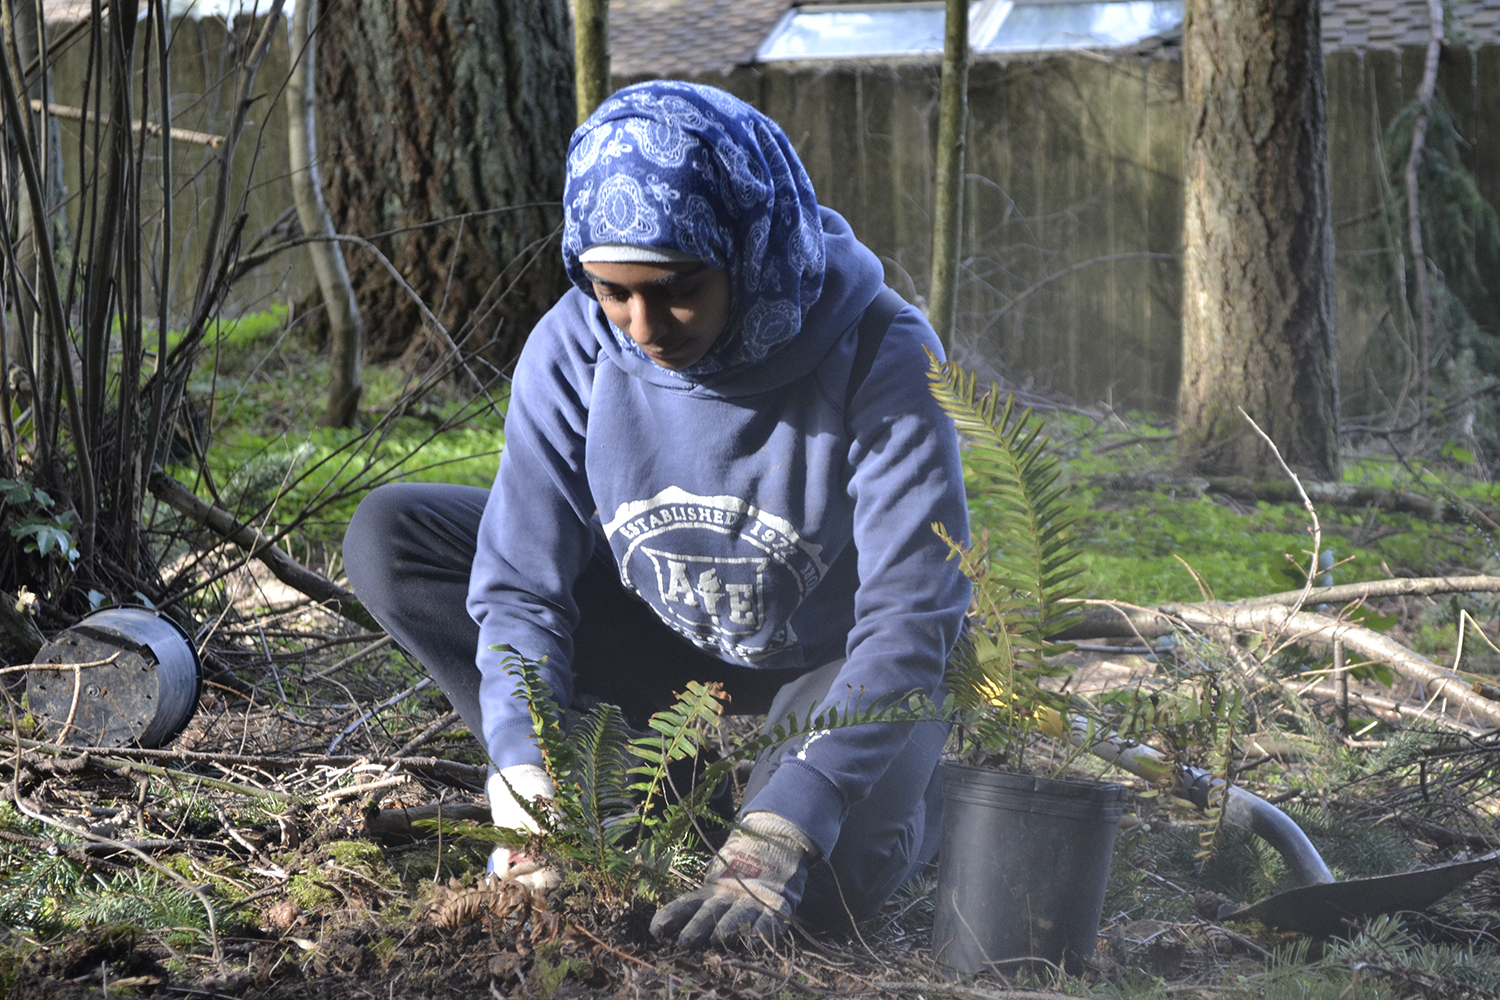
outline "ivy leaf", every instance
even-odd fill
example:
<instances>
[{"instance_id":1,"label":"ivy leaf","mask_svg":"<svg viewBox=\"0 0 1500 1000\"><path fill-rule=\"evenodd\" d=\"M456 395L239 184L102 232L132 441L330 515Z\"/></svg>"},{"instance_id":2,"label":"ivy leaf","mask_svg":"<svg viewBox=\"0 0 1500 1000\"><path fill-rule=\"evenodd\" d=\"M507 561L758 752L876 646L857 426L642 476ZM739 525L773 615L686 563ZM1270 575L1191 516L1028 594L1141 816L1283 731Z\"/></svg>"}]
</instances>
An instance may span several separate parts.
<instances>
[{"instance_id":1,"label":"ivy leaf","mask_svg":"<svg viewBox=\"0 0 1500 1000\"><path fill-rule=\"evenodd\" d=\"M1441 449L1442 455L1460 462L1469 463L1474 463L1476 459L1475 454L1469 449L1465 448L1450 440Z\"/></svg>"},{"instance_id":2,"label":"ivy leaf","mask_svg":"<svg viewBox=\"0 0 1500 1000\"><path fill-rule=\"evenodd\" d=\"M23 481L5 478L0 478L0 502L12 506L22 506L32 501L44 508L51 508L56 503L45 491L38 489Z\"/></svg>"},{"instance_id":3,"label":"ivy leaf","mask_svg":"<svg viewBox=\"0 0 1500 1000\"><path fill-rule=\"evenodd\" d=\"M76 562L80 554L67 527L55 521L32 520L15 525L11 529L12 536L22 542L29 551L33 551L45 557L55 550L58 554L66 558L70 564Z\"/></svg>"}]
</instances>

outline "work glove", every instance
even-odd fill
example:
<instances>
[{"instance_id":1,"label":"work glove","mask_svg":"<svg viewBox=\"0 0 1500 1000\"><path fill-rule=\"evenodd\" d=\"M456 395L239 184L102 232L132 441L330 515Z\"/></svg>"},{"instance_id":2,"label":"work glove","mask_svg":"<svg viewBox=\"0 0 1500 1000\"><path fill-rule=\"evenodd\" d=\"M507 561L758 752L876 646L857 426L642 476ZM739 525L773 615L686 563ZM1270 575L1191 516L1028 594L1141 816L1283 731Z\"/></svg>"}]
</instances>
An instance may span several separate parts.
<instances>
[{"instance_id":1,"label":"work glove","mask_svg":"<svg viewBox=\"0 0 1500 1000\"><path fill-rule=\"evenodd\" d=\"M552 781L543 767L531 763L508 767L490 775L487 781L486 791L495 827L538 833L540 826L518 799L527 803L535 811L545 812L550 808L555 792ZM501 880L512 880L531 889L545 891L556 887L562 881L559 869L519 850L497 845L489 858L488 871Z\"/></svg>"},{"instance_id":2,"label":"work glove","mask_svg":"<svg viewBox=\"0 0 1500 1000\"><path fill-rule=\"evenodd\" d=\"M661 940L675 939L682 948L699 948L711 939L717 946L759 942L771 944L785 934L793 912L801 899L815 847L801 828L775 813L760 811L747 814L730 835L708 870L702 887L681 896L658 911L651 925L651 932Z\"/></svg>"}]
</instances>

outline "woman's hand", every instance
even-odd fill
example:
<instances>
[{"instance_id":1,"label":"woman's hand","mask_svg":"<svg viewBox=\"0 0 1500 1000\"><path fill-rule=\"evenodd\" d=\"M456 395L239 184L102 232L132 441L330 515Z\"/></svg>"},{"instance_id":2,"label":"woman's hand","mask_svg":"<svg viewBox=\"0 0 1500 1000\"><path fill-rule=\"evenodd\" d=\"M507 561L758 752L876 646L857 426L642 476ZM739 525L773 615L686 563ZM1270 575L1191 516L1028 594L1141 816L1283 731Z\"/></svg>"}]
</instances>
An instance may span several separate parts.
<instances>
[{"instance_id":1,"label":"woman's hand","mask_svg":"<svg viewBox=\"0 0 1500 1000\"><path fill-rule=\"evenodd\" d=\"M651 932L660 939L673 940L685 948L699 948L711 940L718 945L771 945L785 934L792 916L801 899L814 850L812 843L798 826L771 812L754 812L746 815L730 836L708 870L703 887L683 895L661 909L652 921Z\"/></svg>"},{"instance_id":2,"label":"woman's hand","mask_svg":"<svg viewBox=\"0 0 1500 1000\"><path fill-rule=\"evenodd\" d=\"M489 776L486 788L494 826L537 833L541 827L532 813L545 813L550 810L555 793L553 783L543 767L532 764L510 766ZM560 884L561 872L541 859L504 846L497 846L492 852L489 863L489 872L502 880L512 880L536 891L546 891Z\"/></svg>"}]
</instances>

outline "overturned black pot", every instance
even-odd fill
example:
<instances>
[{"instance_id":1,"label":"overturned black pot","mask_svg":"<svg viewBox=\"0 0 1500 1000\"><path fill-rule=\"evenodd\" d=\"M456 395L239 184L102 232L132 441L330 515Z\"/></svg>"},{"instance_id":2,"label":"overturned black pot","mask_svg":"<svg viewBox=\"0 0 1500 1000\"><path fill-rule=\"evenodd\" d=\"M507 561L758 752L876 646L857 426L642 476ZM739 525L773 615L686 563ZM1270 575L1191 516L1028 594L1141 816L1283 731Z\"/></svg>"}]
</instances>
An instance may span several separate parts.
<instances>
[{"instance_id":1,"label":"overturned black pot","mask_svg":"<svg viewBox=\"0 0 1500 1000\"><path fill-rule=\"evenodd\" d=\"M124 607L95 612L56 636L36 655L34 668L28 673L26 703L50 741L73 745L119 747L133 744L148 748L162 747L178 736L196 711L201 685L201 664L190 638L174 621L147 609Z\"/></svg>"},{"instance_id":2,"label":"overturned black pot","mask_svg":"<svg viewBox=\"0 0 1500 1000\"><path fill-rule=\"evenodd\" d=\"M1036 959L1077 972L1095 946L1112 851L1126 792L1123 785L1066 781L999 772L944 761L942 767L944 799L943 828L932 948L934 957L947 968L966 975L988 970L1008 975L1026 966L1047 967Z\"/></svg>"}]
</instances>

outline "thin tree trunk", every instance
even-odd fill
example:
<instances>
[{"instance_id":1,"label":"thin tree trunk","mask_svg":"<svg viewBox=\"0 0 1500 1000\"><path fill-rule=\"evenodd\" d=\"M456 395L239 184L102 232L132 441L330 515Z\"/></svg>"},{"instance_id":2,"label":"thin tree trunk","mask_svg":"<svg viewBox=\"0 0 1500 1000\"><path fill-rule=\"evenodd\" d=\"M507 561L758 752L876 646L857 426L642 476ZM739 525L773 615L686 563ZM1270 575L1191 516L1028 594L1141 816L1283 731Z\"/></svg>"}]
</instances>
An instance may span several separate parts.
<instances>
[{"instance_id":1,"label":"thin tree trunk","mask_svg":"<svg viewBox=\"0 0 1500 1000\"><path fill-rule=\"evenodd\" d=\"M566 146L577 114L567 0L446 0L441 4L391 3L344 4L319 29L320 148L326 175L325 195L337 232L370 236L466 352L481 352L497 368L513 359L533 325L568 286L557 249ZM348 266L367 325L366 352L372 361L406 355L409 360L448 349L423 323L422 313L371 254L350 252Z\"/></svg>"},{"instance_id":2,"label":"thin tree trunk","mask_svg":"<svg viewBox=\"0 0 1500 1000\"><path fill-rule=\"evenodd\" d=\"M1416 357L1419 414L1425 414L1429 405L1433 330L1433 307L1427 272L1427 262L1423 246L1419 175L1424 153L1430 106L1435 93L1438 65L1444 38L1442 0L1429 0L1429 40L1426 52L1424 70L1417 97L1422 107L1414 124L1411 144L1404 172L1410 256L1418 303L1418 331Z\"/></svg>"},{"instance_id":3,"label":"thin tree trunk","mask_svg":"<svg viewBox=\"0 0 1500 1000\"><path fill-rule=\"evenodd\" d=\"M611 93L608 15L609 0L574 0L574 31L575 73L577 97L577 121L581 125Z\"/></svg>"},{"instance_id":4,"label":"thin tree trunk","mask_svg":"<svg viewBox=\"0 0 1500 1000\"><path fill-rule=\"evenodd\" d=\"M328 235L335 231L324 199L317 159L315 120L315 66L318 0L300 0L290 21L290 49L292 69L287 88L289 161L294 198L301 227L308 235ZM330 355L329 403L323 419L324 426L343 427L353 424L361 394L363 325L340 244L330 241L314 241L307 244L327 313Z\"/></svg>"},{"instance_id":5,"label":"thin tree trunk","mask_svg":"<svg viewBox=\"0 0 1500 1000\"><path fill-rule=\"evenodd\" d=\"M38 12L39 0L4 0L0 5L0 30L13 62L13 81L19 95L23 107L52 98L51 73L42 57L46 49L47 36ZM17 323L6 327L6 355L9 363L37 369L27 372L39 392L36 398L49 401L36 409L38 440L46 439L42 454L48 454L52 440L47 431L56 376L37 315L23 295L15 302ZM38 152L43 175L44 197L52 223L49 232L54 248L68 238L65 204L67 196L61 152L61 128L56 118L48 114L28 115L20 122L20 133ZM32 238L33 213L30 201L23 195L14 201L17 265L33 288L38 286L36 241ZM24 177L13 178L17 191L24 192ZM32 76L25 75L25 68L41 66Z\"/></svg>"},{"instance_id":6,"label":"thin tree trunk","mask_svg":"<svg viewBox=\"0 0 1500 1000\"><path fill-rule=\"evenodd\" d=\"M1258 477L1276 467L1270 451L1238 413L1242 407L1273 439L1288 462L1323 479L1337 479L1337 363L1325 89L1319 5L1305 0L1187 0L1183 47L1185 119L1188 123L1184 221L1183 370L1178 404L1184 466L1201 473Z\"/></svg>"},{"instance_id":7,"label":"thin tree trunk","mask_svg":"<svg viewBox=\"0 0 1500 1000\"><path fill-rule=\"evenodd\" d=\"M942 69L936 172L936 199L933 224L932 265L929 295L929 318L944 347L951 350L956 319L959 258L961 253L962 203L967 117L967 84L969 56L967 0L946 0L945 45Z\"/></svg>"}]
</instances>

